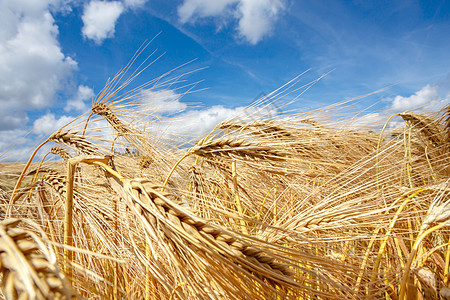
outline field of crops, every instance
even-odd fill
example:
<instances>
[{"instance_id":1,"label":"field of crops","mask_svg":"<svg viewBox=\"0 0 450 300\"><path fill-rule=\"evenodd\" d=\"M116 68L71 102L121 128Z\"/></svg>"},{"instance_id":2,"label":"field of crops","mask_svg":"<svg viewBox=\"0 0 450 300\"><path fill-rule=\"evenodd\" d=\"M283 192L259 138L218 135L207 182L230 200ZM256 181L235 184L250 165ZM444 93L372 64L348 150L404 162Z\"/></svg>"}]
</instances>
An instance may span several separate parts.
<instances>
[{"instance_id":1,"label":"field of crops","mask_svg":"<svg viewBox=\"0 0 450 300\"><path fill-rule=\"evenodd\" d=\"M175 133L167 133L162 129L171 118L153 113L150 102L144 108L141 89L124 92L121 73L109 82L93 104L91 111L49 136L35 151L44 157L41 164L32 154L33 164L16 166L5 164L0 165L0 265L3 295L8 299L69 299L73 297L94 299L449 299L450 226L450 105L441 111L427 114L406 112L367 127L350 126L351 118L333 118L333 108L315 111L266 114L267 107L288 90L281 90L262 99L247 109L248 113L220 123L206 136L190 144ZM402 122L402 127L389 127L391 121ZM42 145L53 145L46 155ZM46 162L57 155L59 162Z\"/></svg>"}]
</instances>

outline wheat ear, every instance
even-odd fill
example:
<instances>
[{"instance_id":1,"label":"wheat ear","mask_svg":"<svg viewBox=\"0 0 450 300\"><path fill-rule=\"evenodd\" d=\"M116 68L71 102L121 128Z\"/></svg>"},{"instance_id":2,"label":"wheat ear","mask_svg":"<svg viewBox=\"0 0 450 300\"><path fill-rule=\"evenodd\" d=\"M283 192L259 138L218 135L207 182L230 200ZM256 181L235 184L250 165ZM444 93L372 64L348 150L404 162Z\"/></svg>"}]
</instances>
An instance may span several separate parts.
<instances>
[{"instance_id":1,"label":"wheat ear","mask_svg":"<svg viewBox=\"0 0 450 300\"><path fill-rule=\"evenodd\" d=\"M147 202L150 198L162 213L163 210L167 219L174 222L186 233L202 240L205 244L214 243L220 244L221 251L223 255L231 257L237 261L241 258L248 259L251 263L257 264L265 270L271 270L279 275L286 276L285 280L293 273L286 264L276 262L274 257L264 251L253 246L235 236L235 234L217 225L210 224L206 221L193 215L187 210L168 198L168 195L157 191L157 187L145 180L133 180L129 182L131 188L140 192L139 197L143 203ZM146 206L142 207L145 211Z\"/></svg>"},{"instance_id":2,"label":"wheat ear","mask_svg":"<svg viewBox=\"0 0 450 300\"><path fill-rule=\"evenodd\" d=\"M266 145L250 142L238 139L224 138L219 139L202 142L192 148L189 154L194 155L198 155L207 158L238 158L258 160L260 159L279 160L286 160L286 154L282 151Z\"/></svg>"},{"instance_id":3,"label":"wheat ear","mask_svg":"<svg viewBox=\"0 0 450 300\"><path fill-rule=\"evenodd\" d=\"M288 137L292 136L292 132L286 127L281 125L274 121L270 120L264 121L256 121L248 123L233 122L227 121L229 122L223 122L219 124L218 129L224 129L240 131L249 131L249 133L265 137L269 136L272 137Z\"/></svg>"},{"instance_id":4,"label":"wheat ear","mask_svg":"<svg viewBox=\"0 0 450 300\"><path fill-rule=\"evenodd\" d=\"M129 142L137 148L145 152L146 154L140 168L146 168L154 161L160 160L160 161L164 162L165 158L150 142L145 134L134 128L130 126L126 123L119 119L113 110L109 107L103 103L95 103L91 109L93 113L98 115L104 117L106 121L110 124L117 133L118 136L122 136Z\"/></svg>"},{"instance_id":5,"label":"wheat ear","mask_svg":"<svg viewBox=\"0 0 450 300\"><path fill-rule=\"evenodd\" d=\"M91 109L93 113L104 117L107 121L119 134L124 135L129 134L133 134L133 131L131 130L115 115L110 108L103 103L97 103L93 105Z\"/></svg>"},{"instance_id":6,"label":"wheat ear","mask_svg":"<svg viewBox=\"0 0 450 300\"><path fill-rule=\"evenodd\" d=\"M70 155L66 150L60 147L52 147L50 151L50 153L58 155L66 162L71 156Z\"/></svg>"},{"instance_id":7,"label":"wheat ear","mask_svg":"<svg viewBox=\"0 0 450 300\"><path fill-rule=\"evenodd\" d=\"M73 290L59 270L56 261L56 257L51 247L46 242L46 237L42 230L33 222L27 219L26 223L32 227L32 231L16 227L22 221L18 219L6 219L0 223L0 272L3 276L2 287L6 299L71 299L74 294ZM42 237L38 236L34 231L40 232Z\"/></svg>"},{"instance_id":8,"label":"wheat ear","mask_svg":"<svg viewBox=\"0 0 450 300\"><path fill-rule=\"evenodd\" d=\"M56 143L60 143L68 145L75 148L82 153L89 155L94 155L100 152L98 148L94 146L91 142L87 141L84 137L76 134L67 130L59 130L53 134L49 137L49 141L52 141Z\"/></svg>"},{"instance_id":9,"label":"wheat ear","mask_svg":"<svg viewBox=\"0 0 450 300\"><path fill-rule=\"evenodd\" d=\"M439 125L438 121L432 117L424 114L412 113L403 113L399 115L405 120L409 122L414 125L416 129L423 133L424 136L431 142L433 146L439 146L445 144L445 133L443 129Z\"/></svg>"}]
</instances>

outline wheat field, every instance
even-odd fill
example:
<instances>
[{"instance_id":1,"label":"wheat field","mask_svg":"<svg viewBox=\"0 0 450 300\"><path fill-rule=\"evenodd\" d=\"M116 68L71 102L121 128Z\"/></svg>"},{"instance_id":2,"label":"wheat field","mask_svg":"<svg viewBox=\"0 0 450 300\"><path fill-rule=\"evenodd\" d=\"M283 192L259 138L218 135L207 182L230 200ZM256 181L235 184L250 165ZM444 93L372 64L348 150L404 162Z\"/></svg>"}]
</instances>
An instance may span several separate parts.
<instances>
[{"instance_id":1,"label":"wheat field","mask_svg":"<svg viewBox=\"0 0 450 300\"><path fill-rule=\"evenodd\" d=\"M163 128L172 118L152 111L151 101L144 106L143 91L177 83L180 78L167 79L159 78L131 91L125 89L139 71L126 78L128 67L110 80L94 101L91 110L47 137L17 173L1 164L4 175L0 180L0 263L2 296L6 299L381 299L449 299L450 226L450 105L441 111L425 113L405 112L369 126L360 126L350 117L337 117L340 105L314 111L268 114L268 105L290 93L295 87L288 85L261 99L247 108L247 113L217 124L211 132L194 142L188 142L176 132L167 133ZM395 128L388 125L395 119L403 125ZM44 145L53 147L48 153L43 153Z\"/></svg>"}]
</instances>

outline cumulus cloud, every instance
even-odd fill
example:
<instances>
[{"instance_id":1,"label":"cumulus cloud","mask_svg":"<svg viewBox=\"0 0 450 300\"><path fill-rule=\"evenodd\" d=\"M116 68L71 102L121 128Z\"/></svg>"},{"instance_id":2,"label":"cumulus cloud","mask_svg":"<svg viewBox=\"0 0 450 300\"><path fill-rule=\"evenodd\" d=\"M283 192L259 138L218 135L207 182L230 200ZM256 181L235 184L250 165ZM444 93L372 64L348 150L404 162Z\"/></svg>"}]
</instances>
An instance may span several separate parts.
<instances>
[{"instance_id":1,"label":"cumulus cloud","mask_svg":"<svg viewBox=\"0 0 450 300\"><path fill-rule=\"evenodd\" d=\"M5 130L12 130L16 128L22 127L28 122L28 118L27 114L23 111L18 111L16 110L10 111L9 107L4 109L0 110L0 131Z\"/></svg>"},{"instance_id":2,"label":"cumulus cloud","mask_svg":"<svg viewBox=\"0 0 450 300\"><path fill-rule=\"evenodd\" d=\"M353 119L350 127L360 128L365 126L369 127L373 125L379 126L380 123L384 123L392 115L408 111L419 113L422 112L436 112L440 110L450 103L450 93L447 93L443 98L439 90L439 85L428 84L412 94L408 96L397 95L397 96L385 99L387 103L385 110L379 112L366 114ZM390 120L388 127L391 128L399 128L403 126L405 122L398 120Z\"/></svg>"},{"instance_id":3,"label":"cumulus cloud","mask_svg":"<svg viewBox=\"0 0 450 300\"><path fill-rule=\"evenodd\" d=\"M163 121L159 128L171 135L182 137L186 140L198 139L203 137L214 129L214 127L223 121L232 119L249 121L256 120L263 118L272 117L279 113L278 108L272 105L268 105L263 107L247 107L241 106L233 108L228 108L221 105L217 105L202 109L189 109L168 120Z\"/></svg>"},{"instance_id":4,"label":"cumulus cloud","mask_svg":"<svg viewBox=\"0 0 450 300\"><path fill-rule=\"evenodd\" d=\"M439 93L438 86L428 84L418 91L411 95L407 97L402 96L398 95L392 99L391 109L395 111L403 111L415 109L433 110L438 106L440 106L441 99Z\"/></svg>"},{"instance_id":5,"label":"cumulus cloud","mask_svg":"<svg viewBox=\"0 0 450 300\"><path fill-rule=\"evenodd\" d=\"M84 112L89 108L86 104L86 101L91 100L94 96L95 95L93 89L83 85L80 85L78 88L77 93L74 98L68 101L67 102L67 106L65 107L65 111L74 111L72 110Z\"/></svg>"},{"instance_id":6,"label":"cumulus cloud","mask_svg":"<svg viewBox=\"0 0 450 300\"><path fill-rule=\"evenodd\" d=\"M133 0L113 1L93 0L85 5L82 17L83 24L82 33L85 38L93 40L98 45L102 44L105 39L113 37L115 33L115 28L117 21L122 14L129 9L135 9L143 6L148 0Z\"/></svg>"},{"instance_id":7,"label":"cumulus cloud","mask_svg":"<svg viewBox=\"0 0 450 300\"><path fill-rule=\"evenodd\" d=\"M122 2L116 1L109 2L103 1L90 1L84 8L82 18L83 24L82 33L84 37L94 40L96 44L101 44L105 39L114 36L115 30L115 25L120 15L121 15L125 8Z\"/></svg>"},{"instance_id":8,"label":"cumulus cloud","mask_svg":"<svg viewBox=\"0 0 450 300\"><path fill-rule=\"evenodd\" d=\"M34 133L40 136L48 136L55 132L55 131L59 129L70 122L74 119L73 117L62 115L64 116L57 117L52 113L47 113L47 114L41 117L34 121L33 126L33 133Z\"/></svg>"},{"instance_id":9,"label":"cumulus cloud","mask_svg":"<svg viewBox=\"0 0 450 300\"><path fill-rule=\"evenodd\" d=\"M23 112L27 109L41 109L50 106L57 91L76 67L76 62L62 53L61 48L57 40L58 29L49 10L50 6L54 9L61 4L57 0L17 1L0 1L0 104L2 108L0 116L3 120L0 124L0 130L9 130L13 127L25 124L27 120L26 114ZM14 112L15 117L8 116ZM7 116L10 122L5 121Z\"/></svg>"},{"instance_id":10,"label":"cumulus cloud","mask_svg":"<svg viewBox=\"0 0 450 300\"><path fill-rule=\"evenodd\" d=\"M271 33L273 26L277 19L280 13L285 7L282 0L221 0L217 1L201 0L186 0L178 8L178 15L181 23L194 22L199 18L214 17L231 17L239 21L236 29L240 38L242 38L251 44L257 44L265 36Z\"/></svg>"},{"instance_id":11,"label":"cumulus cloud","mask_svg":"<svg viewBox=\"0 0 450 300\"><path fill-rule=\"evenodd\" d=\"M267 34L272 30L273 23L275 22L280 12L284 7L282 1L264 0L257 1L251 0L241 0L239 7L239 22L238 31L240 36L248 40L252 44L256 44Z\"/></svg>"}]
</instances>

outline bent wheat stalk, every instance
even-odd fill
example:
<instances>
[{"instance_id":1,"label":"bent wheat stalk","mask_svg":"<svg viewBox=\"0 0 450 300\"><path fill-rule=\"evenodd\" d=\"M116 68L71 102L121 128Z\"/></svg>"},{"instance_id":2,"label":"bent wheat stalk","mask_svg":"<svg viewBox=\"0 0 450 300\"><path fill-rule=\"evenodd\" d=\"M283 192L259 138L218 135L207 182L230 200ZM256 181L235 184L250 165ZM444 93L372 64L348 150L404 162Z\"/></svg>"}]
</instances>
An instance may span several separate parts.
<instances>
[{"instance_id":1,"label":"bent wheat stalk","mask_svg":"<svg viewBox=\"0 0 450 300\"><path fill-rule=\"evenodd\" d=\"M73 133L67 131L58 130L43 142L34 150L22 171L20 176L16 183L6 210L6 217L10 216L11 207L17 199L17 193L31 163L34 158L39 150L46 144L50 141L64 143L73 146L78 149L83 153L92 154L98 153L96 147L91 143L87 141L81 136L77 136Z\"/></svg>"},{"instance_id":2,"label":"bent wheat stalk","mask_svg":"<svg viewBox=\"0 0 450 300\"><path fill-rule=\"evenodd\" d=\"M91 109L93 113L103 117L113 128L117 132L118 136L122 136L133 145L138 149L143 150L146 154L146 156L144 164L149 164L151 161L160 159L164 161L164 157L149 141L147 137L144 133L139 131L128 124L119 119L115 113L105 104L100 102L93 105L92 109Z\"/></svg>"},{"instance_id":3,"label":"bent wheat stalk","mask_svg":"<svg viewBox=\"0 0 450 300\"><path fill-rule=\"evenodd\" d=\"M138 207L138 211L144 216L149 224L156 225L158 222L167 239L176 241L176 236L186 239L187 245L199 245L193 247L196 248L202 245L198 250L207 251L214 255L216 251L232 262L242 266L251 271L273 281L293 286L298 286L289 276L293 274L288 265L278 261L268 253L251 245L235 236L236 235L219 226L210 224L194 215L168 198L167 194L157 191L157 187L145 180L124 180L122 189L118 184L112 187L125 196L127 200L132 207Z\"/></svg>"},{"instance_id":4,"label":"bent wheat stalk","mask_svg":"<svg viewBox=\"0 0 450 300\"><path fill-rule=\"evenodd\" d=\"M212 224L195 216L185 208L177 204L175 200L170 200L167 193L157 191L158 187L148 181L140 179L126 179L108 167L106 158L78 157L69 160L69 164L74 165L81 162L102 165L114 178L109 180L112 188L127 201L130 210L138 212L146 228L151 228L163 234L170 243L173 250L184 254L186 250L178 247L180 237L184 242L182 248L187 246L195 252L204 251L213 257L222 257L223 262L232 265L239 270L255 274L253 281L263 277L270 282L281 284L285 286L298 289L300 285L291 278L293 265L288 264L266 251L253 246L226 229L220 226ZM70 211L70 183L67 187L66 208ZM70 231L70 216L68 216L66 224ZM65 236L70 236L70 232L65 230ZM66 245L70 245L70 240L68 239ZM265 285L263 281L259 283Z\"/></svg>"}]
</instances>

